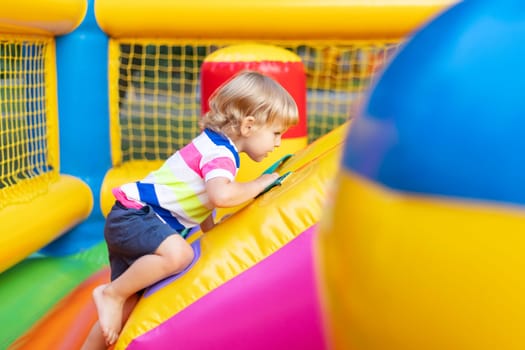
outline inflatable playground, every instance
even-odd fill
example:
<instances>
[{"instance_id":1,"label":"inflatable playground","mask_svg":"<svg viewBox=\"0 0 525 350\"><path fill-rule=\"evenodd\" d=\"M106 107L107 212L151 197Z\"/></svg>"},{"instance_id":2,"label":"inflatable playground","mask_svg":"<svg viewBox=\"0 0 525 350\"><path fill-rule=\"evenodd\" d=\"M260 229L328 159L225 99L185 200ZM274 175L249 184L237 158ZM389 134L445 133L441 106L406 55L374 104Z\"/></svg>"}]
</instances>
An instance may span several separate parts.
<instances>
[{"instance_id":1,"label":"inflatable playground","mask_svg":"<svg viewBox=\"0 0 525 350\"><path fill-rule=\"evenodd\" d=\"M266 192L242 206L216 212L217 227L205 234L195 229L187 235L196 257L186 270L148 287L123 329L113 349L523 349L525 316L523 264L525 220L524 163L525 103L519 86L525 73L524 57L525 19L520 2L513 0L387 2L342 0L335 2L296 0L256 3L193 1L23 0L4 6L0 26L0 85L2 117L0 127L0 349L80 349L97 317L91 294L93 287L109 280L107 253L103 237L104 218L114 200L110 190L119 184L140 179L199 132L198 122L214 89L240 69L255 69L273 77L287 89L299 105L301 122L285 134L280 148L261 164L243 158L239 179L252 179L269 170L286 176Z\"/></svg>"}]
</instances>

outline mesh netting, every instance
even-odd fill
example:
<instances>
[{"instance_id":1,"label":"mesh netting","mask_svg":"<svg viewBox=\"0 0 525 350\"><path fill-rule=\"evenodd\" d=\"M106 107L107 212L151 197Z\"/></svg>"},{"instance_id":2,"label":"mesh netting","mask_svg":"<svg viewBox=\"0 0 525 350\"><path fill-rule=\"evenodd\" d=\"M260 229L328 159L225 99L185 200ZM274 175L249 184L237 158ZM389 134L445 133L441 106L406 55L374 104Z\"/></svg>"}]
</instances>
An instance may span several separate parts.
<instances>
[{"instance_id":1,"label":"mesh netting","mask_svg":"<svg viewBox=\"0 0 525 350\"><path fill-rule=\"evenodd\" d=\"M1 114L0 125L0 208L11 202L30 199L40 192L46 189L48 183L58 176L50 159L48 143L49 135L47 119L46 62L46 51L51 39L42 39L0 36L0 110ZM21 183L28 184L21 187L16 185Z\"/></svg>"},{"instance_id":2,"label":"mesh netting","mask_svg":"<svg viewBox=\"0 0 525 350\"><path fill-rule=\"evenodd\" d=\"M192 139L199 132L198 121L201 111L199 71L202 63L207 55L222 47L241 42L209 42L170 40L148 40L112 39L110 54L110 66L113 71L110 75L110 89L117 92L110 97L112 134L115 138L112 147L119 147L113 160L114 165L133 160L163 160ZM331 43L323 42L272 42L265 43L283 47L301 56L307 75L307 109L308 141L311 142L352 118L359 100L374 78L382 69L399 47L400 42L365 42L355 41Z\"/></svg>"}]
</instances>

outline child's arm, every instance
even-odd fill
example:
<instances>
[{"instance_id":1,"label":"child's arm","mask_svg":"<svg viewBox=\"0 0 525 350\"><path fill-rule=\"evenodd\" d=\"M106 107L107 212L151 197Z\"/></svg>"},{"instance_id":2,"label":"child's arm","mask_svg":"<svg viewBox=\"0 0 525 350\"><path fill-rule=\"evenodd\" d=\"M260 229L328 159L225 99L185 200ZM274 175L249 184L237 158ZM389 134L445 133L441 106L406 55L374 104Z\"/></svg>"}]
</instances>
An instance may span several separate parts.
<instances>
[{"instance_id":1,"label":"child's arm","mask_svg":"<svg viewBox=\"0 0 525 350\"><path fill-rule=\"evenodd\" d=\"M217 177L207 181L206 184L206 191L211 204L215 207L220 208L233 207L241 204L253 198L279 177L278 173L274 173L270 174L264 174L252 181L243 183L232 181L224 177Z\"/></svg>"},{"instance_id":2,"label":"child's arm","mask_svg":"<svg viewBox=\"0 0 525 350\"><path fill-rule=\"evenodd\" d=\"M203 232L207 232L212 229L215 225L214 221L213 216L211 213L200 225L200 227Z\"/></svg>"}]
</instances>

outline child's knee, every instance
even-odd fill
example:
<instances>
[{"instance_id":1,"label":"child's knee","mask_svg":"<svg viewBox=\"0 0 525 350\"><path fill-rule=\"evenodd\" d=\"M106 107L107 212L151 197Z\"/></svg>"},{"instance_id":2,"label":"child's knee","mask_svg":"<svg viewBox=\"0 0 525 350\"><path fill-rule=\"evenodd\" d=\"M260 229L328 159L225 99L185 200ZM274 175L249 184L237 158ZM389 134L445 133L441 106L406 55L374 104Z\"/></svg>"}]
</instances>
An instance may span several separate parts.
<instances>
[{"instance_id":1,"label":"child's knee","mask_svg":"<svg viewBox=\"0 0 525 350\"><path fill-rule=\"evenodd\" d=\"M194 252L192 247L182 237L178 236L172 236L171 243L169 248L167 254L164 255L168 261L171 268L174 272L179 272L185 268L193 261L194 257Z\"/></svg>"},{"instance_id":2,"label":"child's knee","mask_svg":"<svg viewBox=\"0 0 525 350\"><path fill-rule=\"evenodd\" d=\"M193 261L194 257L194 251L191 245L187 244L185 245L184 245L180 252L181 256L181 264L183 265L183 269L184 268L190 264Z\"/></svg>"}]
</instances>

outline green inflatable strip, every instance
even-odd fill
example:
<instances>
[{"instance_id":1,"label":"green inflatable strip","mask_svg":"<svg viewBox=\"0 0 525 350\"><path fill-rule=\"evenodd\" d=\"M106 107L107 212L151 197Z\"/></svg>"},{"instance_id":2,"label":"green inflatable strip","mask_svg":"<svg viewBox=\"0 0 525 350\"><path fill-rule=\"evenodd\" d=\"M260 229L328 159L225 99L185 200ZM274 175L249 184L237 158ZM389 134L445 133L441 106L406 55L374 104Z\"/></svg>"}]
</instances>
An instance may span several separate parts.
<instances>
[{"instance_id":1,"label":"green inflatable strip","mask_svg":"<svg viewBox=\"0 0 525 350\"><path fill-rule=\"evenodd\" d=\"M106 244L102 242L86 251L69 256L61 257L32 256L0 274L0 323L2 327L0 334L0 349L5 349L51 309L60 300L87 278L107 264Z\"/></svg>"}]
</instances>

